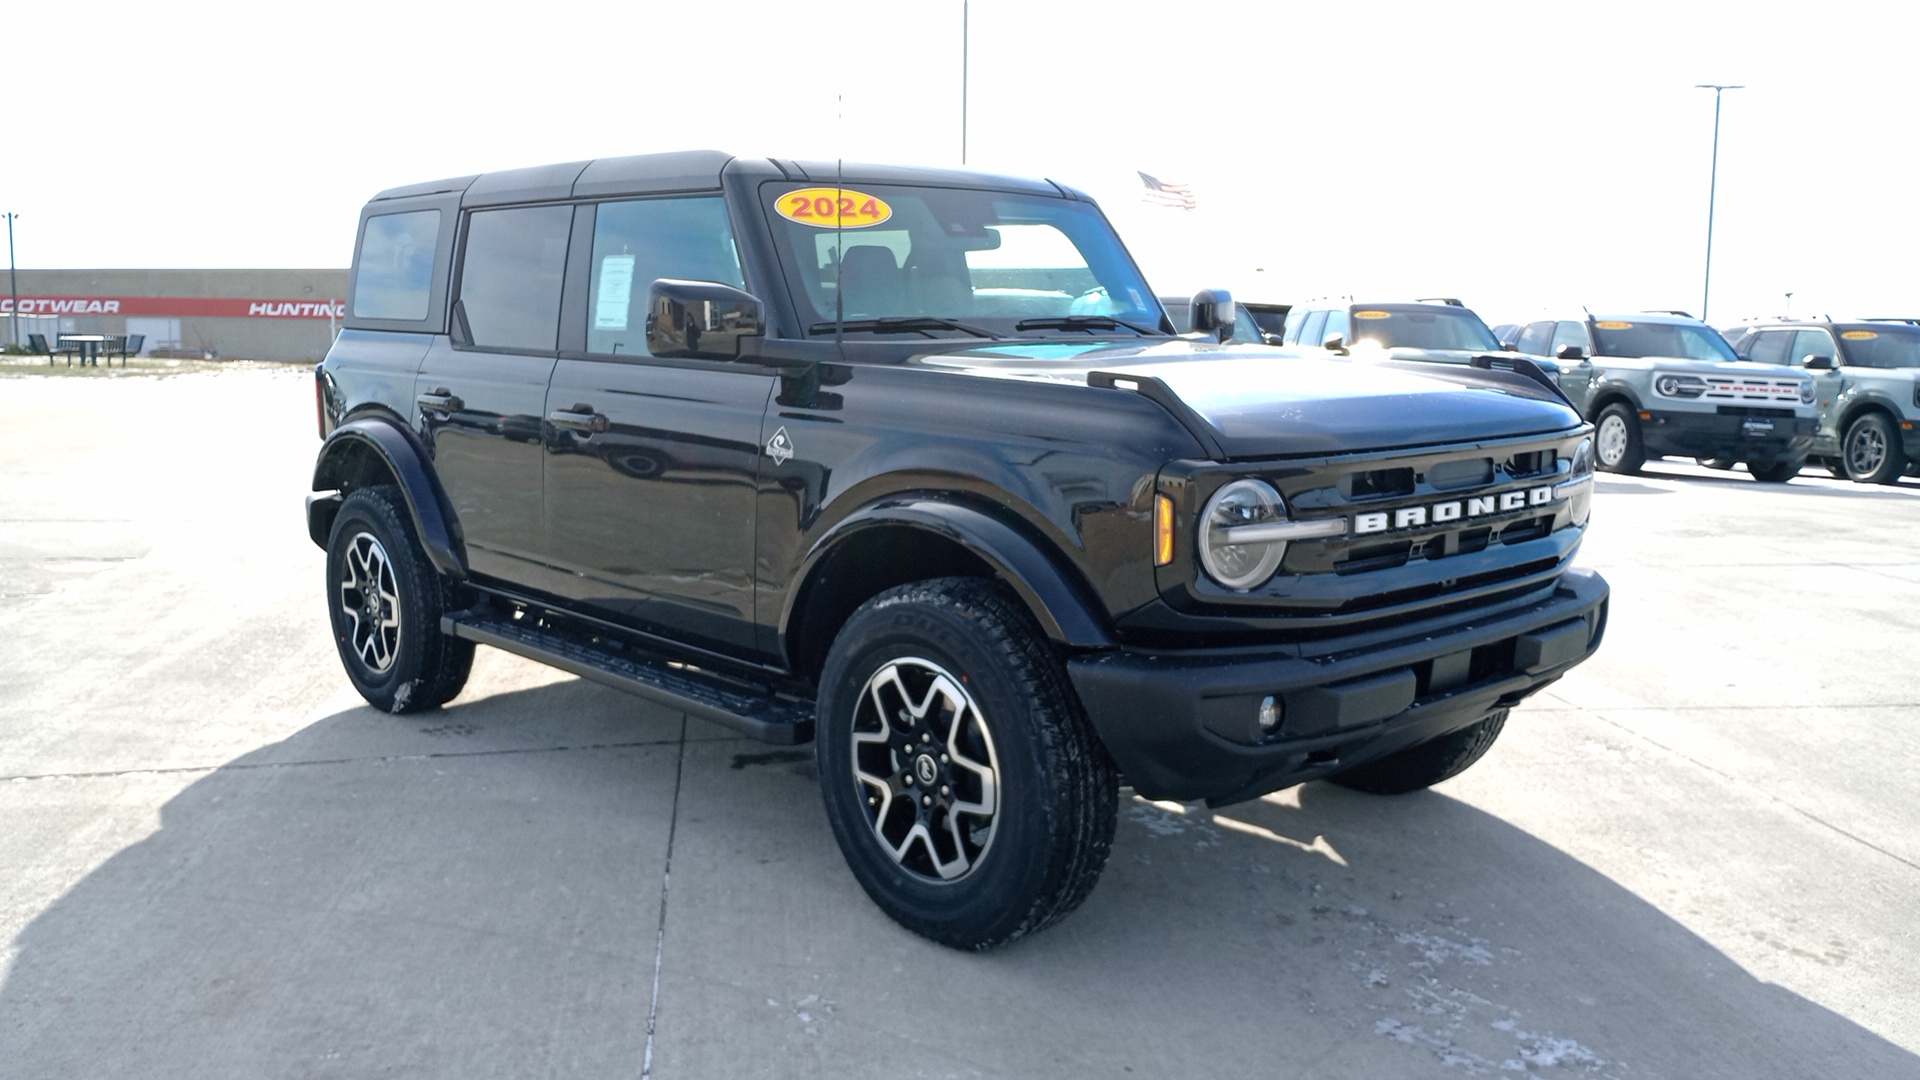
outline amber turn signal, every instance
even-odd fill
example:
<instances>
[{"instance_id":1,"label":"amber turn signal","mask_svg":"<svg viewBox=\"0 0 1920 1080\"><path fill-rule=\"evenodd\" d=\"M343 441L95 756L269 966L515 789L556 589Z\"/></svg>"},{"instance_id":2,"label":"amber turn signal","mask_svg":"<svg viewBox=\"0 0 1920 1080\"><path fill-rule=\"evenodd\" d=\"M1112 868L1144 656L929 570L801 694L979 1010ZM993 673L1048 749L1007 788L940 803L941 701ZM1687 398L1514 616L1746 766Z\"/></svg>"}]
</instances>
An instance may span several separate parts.
<instances>
[{"instance_id":1,"label":"amber turn signal","mask_svg":"<svg viewBox=\"0 0 1920 1080\"><path fill-rule=\"evenodd\" d=\"M1172 501L1168 495L1158 494L1155 498L1155 566L1167 566L1173 561L1174 517Z\"/></svg>"}]
</instances>

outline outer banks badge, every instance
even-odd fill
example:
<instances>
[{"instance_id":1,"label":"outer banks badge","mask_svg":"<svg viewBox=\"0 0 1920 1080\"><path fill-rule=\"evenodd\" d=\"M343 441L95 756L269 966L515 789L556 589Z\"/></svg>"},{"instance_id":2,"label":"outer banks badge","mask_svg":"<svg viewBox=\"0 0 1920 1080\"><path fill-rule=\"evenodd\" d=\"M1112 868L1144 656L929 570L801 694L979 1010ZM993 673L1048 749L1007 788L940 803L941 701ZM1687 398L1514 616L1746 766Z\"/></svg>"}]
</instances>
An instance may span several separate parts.
<instances>
[{"instance_id":1,"label":"outer banks badge","mask_svg":"<svg viewBox=\"0 0 1920 1080\"><path fill-rule=\"evenodd\" d=\"M766 452L774 461L776 465L782 465L794 456L794 447L783 425L773 435L766 444Z\"/></svg>"}]
</instances>

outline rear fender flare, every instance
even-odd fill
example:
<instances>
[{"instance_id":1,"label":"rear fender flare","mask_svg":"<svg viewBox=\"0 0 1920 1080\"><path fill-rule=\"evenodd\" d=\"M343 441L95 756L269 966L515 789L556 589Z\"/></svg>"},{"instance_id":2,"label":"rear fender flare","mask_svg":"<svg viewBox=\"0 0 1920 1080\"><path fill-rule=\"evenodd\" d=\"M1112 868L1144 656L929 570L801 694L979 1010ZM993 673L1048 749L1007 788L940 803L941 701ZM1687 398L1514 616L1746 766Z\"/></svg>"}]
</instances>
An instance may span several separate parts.
<instances>
[{"instance_id":1,"label":"rear fender flare","mask_svg":"<svg viewBox=\"0 0 1920 1080\"><path fill-rule=\"evenodd\" d=\"M383 466L408 506L416 533L429 559L441 573L460 580L467 576L464 546L448 500L428 462L429 456L414 434L386 417L370 416L346 422L329 435L318 456L311 487L316 492L330 493L308 497L308 530L315 543L324 548L339 504L348 488L364 484L363 473L369 454Z\"/></svg>"}]
</instances>

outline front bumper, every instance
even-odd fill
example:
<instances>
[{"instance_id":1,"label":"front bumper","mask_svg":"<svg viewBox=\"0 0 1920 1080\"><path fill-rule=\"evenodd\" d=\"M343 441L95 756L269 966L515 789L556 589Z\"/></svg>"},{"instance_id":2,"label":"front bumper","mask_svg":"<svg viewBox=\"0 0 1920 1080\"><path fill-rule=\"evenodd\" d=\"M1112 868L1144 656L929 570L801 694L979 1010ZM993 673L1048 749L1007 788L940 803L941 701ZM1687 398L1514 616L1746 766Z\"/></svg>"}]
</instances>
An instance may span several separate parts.
<instances>
[{"instance_id":1,"label":"front bumper","mask_svg":"<svg viewBox=\"0 0 1920 1080\"><path fill-rule=\"evenodd\" d=\"M1418 627L1395 643L1342 651L1340 640L1270 648L1175 651L1111 650L1069 659L1068 674L1097 732L1137 793L1148 798L1232 803L1340 771L1464 727L1535 692L1593 654L1604 632L1610 590L1603 578L1588 570L1568 570L1551 588L1516 607L1456 616L1444 625ZM1271 695L1283 708L1283 720L1271 734L1262 734L1256 719L1261 701Z\"/></svg>"},{"instance_id":2,"label":"front bumper","mask_svg":"<svg viewBox=\"0 0 1920 1080\"><path fill-rule=\"evenodd\" d=\"M1804 456L1810 451L1818 420L1811 417L1779 417L1669 411L1652 411L1649 419L1643 419L1641 429L1643 445L1649 455L1723 457L1746 462L1776 462Z\"/></svg>"}]
</instances>

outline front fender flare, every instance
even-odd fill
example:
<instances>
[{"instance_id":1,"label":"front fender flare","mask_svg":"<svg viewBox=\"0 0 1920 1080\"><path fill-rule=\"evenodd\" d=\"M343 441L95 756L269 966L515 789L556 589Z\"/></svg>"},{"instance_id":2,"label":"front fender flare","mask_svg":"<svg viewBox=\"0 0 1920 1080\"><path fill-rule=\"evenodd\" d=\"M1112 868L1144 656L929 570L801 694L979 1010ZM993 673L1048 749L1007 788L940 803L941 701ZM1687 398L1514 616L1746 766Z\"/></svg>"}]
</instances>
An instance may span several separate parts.
<instances>
[{"instance_id":1,"label":"front fender flare","mask_svg":"<svg viewBox=\"0 0 1920 1080\"><path fill-rule=\"evenodd\" d=\"M429 466L427 452L413 433L384 417L365 417L345 423L329 435L318 456L311 486L313 491L327 493L307 498L309 536L324 549L344 489L355 482L354 462L367 454L375 456L393 478L409 509L415 531L429 559L441 573L460 580L467 576L464 547L446 495Z\"/></svg>"},{"instance_id":2,"label":"front fender flare","mask_svg":"<svg viewBox=\"0 0 1920 1080\"><path fill-rule=\"evenodd\" d=\"M959 545L983 562L1015 591L1049 639L1072 648L1106 648L1114 645L1097 601L1071 571L1046 554L1041 544L1011 524L979 508L944 498L926 495L902 495L881 500L848 515L812 545L794 580L810 584L820 563L847 540L870 528L903 526L928 532ZM780 624L783 637L792 629L798 603L807 591L805 585L790 591Z\"/></svg>"}]
</instances>

